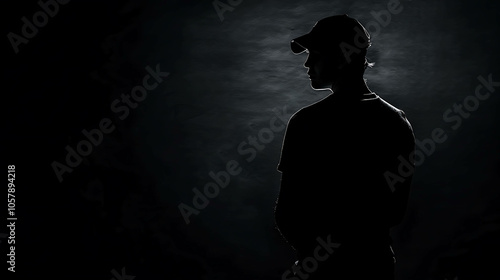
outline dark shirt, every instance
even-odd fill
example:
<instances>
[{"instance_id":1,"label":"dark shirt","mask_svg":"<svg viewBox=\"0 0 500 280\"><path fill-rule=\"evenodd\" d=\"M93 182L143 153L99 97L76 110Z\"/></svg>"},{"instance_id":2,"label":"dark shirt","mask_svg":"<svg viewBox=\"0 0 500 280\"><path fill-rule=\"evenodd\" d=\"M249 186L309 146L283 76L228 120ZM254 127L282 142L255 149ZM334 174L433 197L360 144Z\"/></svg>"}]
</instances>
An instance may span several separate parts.
<instances>
[{"instance_id":1,"label":"dark shirt","mask_svg":"<svg viewBox=\"0 0 500 280\"><path fill-rule=\"evenodd\" d=\"M282 183L276 207L276 223L283 237L298 251L306 252L315 246L317 237L330 235L345 248L353 248L371 246L390 247L389 228L401 222L407 203L411 176L406 177L404 182L395 185L394 192L384 174L388 171L398 175L399 155L407 159L416 146L412 128L403 111L393 106L374 93L364 95L356 98L339 96L334 93L321 100L296 112L291 118L287 126L278 169L282 173Z\"/></svg>"}]
</instances>

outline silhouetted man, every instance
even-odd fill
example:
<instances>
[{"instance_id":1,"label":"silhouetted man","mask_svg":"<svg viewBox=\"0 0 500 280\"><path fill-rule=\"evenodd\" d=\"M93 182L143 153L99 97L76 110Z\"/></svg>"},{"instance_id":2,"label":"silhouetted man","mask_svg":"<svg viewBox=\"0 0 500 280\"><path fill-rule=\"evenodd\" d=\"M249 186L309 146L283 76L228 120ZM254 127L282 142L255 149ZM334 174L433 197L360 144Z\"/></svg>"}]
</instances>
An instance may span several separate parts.
<instances>
[{"instance_id":1,"label":"silhouetted man","mask_svg":"<svg viewBox=\"0 0 500 280\"><path fill-rule=\"evenodd\" d=\"M412 128L403 111L391 105L369 89L363 77L367 65L366 52L371 43L369 34L358 21L345 15L338 15L319 20L309 33L291 41L292 51L296 54L307 52L308 58L304 65L308 70L312 88L316 90L332 90L331 94L319 101L301 109L292 116L287 127L278 168L282 175L280 192L275 211L276 224L282 235L296 251L298 260L293 269L294 273L285 273L282 279L364 279L368 277L379 279L394 279L394 255L391 247L390 228L400 223L405 213L414 167L413 155L415 144Z\"/></svg>"}]
</instances>

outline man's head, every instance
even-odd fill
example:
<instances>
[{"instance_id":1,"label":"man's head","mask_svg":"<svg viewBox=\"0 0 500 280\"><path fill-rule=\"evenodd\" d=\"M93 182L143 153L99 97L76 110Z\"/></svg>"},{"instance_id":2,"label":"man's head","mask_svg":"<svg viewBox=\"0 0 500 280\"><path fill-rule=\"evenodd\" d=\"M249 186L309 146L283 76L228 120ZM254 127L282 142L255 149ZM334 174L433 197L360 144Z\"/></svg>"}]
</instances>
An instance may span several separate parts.
<instances>
[{"instance_id":1,"label":"man's head","mask_svg":"<svg viewBox=\"0 0 500 280\"><path fill-rule=\"evenodd\" d=\"M358 79L363 77L364 71L369 64L366 59L366 53L371 44L370 40L370 36L366 29L356 20L346 15L337 15L322 19L316 23L310 32L291 41L291 49L296 55L305 52L310 53L304 66L309 69L308 73L311 79L311 86L315 89L323 89L330 88L338 82L343 80Z\"/></svg>"}]
</instances>

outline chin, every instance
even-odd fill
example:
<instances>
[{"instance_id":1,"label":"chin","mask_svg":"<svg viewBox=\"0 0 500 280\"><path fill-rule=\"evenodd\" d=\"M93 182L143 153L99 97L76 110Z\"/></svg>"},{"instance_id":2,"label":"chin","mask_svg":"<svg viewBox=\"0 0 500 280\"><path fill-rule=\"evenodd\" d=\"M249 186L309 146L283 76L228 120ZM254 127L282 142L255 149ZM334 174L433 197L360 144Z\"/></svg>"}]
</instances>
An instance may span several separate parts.
<instances>
[{"instance_id":1,"label":"chin","mask_svg":"<svg viewBox=\"0 0 500 280\"><path fill-rule=\"evenodd\" d=\"M311 81L311 87L315 90L327 90L331 89L331 84L326 84L320 83L313 81Z\"/></svg>"}]
</instances>

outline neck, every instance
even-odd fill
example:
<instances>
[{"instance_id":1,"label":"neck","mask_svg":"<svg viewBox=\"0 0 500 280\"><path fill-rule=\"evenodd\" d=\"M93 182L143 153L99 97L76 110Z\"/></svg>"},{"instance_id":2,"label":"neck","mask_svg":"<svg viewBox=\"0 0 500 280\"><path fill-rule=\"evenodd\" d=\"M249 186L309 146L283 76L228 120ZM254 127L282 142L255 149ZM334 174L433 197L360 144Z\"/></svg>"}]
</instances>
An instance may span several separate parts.
<instances>
[{"instance_id":1,"label":"neck","mask_svg":"<svg viewBox=\"0 0 500 280\"><path fill-rule=\"evenodd\" d=\"M344 79L340 80L332 85L331 89L335 94L340 95L346 94L347 95L355 95L355 96L364 94L368 93L372 93L371 92L362 76L360 77L349 79Z\"/></svg>"}]
</instances>

